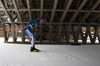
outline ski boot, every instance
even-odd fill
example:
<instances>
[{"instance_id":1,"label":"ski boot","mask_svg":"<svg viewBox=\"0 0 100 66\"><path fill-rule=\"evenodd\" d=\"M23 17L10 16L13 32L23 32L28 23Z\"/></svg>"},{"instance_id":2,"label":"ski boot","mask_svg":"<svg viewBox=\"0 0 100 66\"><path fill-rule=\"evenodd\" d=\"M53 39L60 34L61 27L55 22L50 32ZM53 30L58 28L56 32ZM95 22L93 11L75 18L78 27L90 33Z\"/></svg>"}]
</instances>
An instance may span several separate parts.
<instances>
[{"instance_id":1,"label":"ski boot","mask_svg":"<svg viewBox=\"0 0 100 66\"><path fill-rule=\"evenodd\" d=\"M39 52L39 49L37 49L33 47L31 47L30 52Z\"/></svg>"}]
</instances>

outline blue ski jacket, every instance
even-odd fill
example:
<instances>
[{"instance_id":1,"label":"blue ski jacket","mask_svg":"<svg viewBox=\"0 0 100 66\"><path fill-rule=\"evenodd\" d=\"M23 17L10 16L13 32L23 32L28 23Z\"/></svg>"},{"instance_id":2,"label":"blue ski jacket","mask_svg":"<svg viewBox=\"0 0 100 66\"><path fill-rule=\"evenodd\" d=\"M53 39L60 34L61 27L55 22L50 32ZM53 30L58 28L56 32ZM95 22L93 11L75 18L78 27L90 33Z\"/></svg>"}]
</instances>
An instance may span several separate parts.
<instances>
[{"instance_id":1,"label":"blue ski jacket","mask_svg":"<svg viewBox=\"0 0 100 66\"><path fill-rule=\"evenodd\" d=\"M31 30L31 29L36 26L41 22L38 20L34 20L32 21L31 21L26 25L27 29Z\"/></svg>"}]
</instances>

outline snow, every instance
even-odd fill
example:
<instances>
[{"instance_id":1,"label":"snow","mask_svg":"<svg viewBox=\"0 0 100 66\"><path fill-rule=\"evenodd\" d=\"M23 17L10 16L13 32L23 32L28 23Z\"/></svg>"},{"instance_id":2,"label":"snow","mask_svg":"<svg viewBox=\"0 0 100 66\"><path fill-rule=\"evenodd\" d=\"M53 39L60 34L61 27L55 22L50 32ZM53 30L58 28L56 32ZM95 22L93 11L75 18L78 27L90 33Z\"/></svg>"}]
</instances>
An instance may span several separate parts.
<instances>
[{"instance_id":1,"label":"snow","mask_svg":"<svg viewBox=\"0 0 100 66\"><path fill-rule=\"evenodd\" d=\"M2 42L4 41L3 38L0 38L0 66L100 66L100 45L83 45L79 46L63 45L43 45L39 44L41 45L36 45L36 48L38 48L42 51L40 52L32 52L28 51L30 50L30 44L7 44Z\"/></svg>"}]
</instances>

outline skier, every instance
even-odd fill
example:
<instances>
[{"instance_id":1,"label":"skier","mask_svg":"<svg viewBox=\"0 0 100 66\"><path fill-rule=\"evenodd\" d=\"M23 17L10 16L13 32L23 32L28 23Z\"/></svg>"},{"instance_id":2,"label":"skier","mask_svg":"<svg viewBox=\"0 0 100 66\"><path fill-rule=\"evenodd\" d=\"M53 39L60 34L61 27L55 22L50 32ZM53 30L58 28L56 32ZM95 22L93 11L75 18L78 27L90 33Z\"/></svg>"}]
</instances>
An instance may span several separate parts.
<instances>
[{"instance_id":1,"label":"skier","mask_svg":"<svg viewBox=\"0 0 100 66\"><path fill-rule=\"evenodd\" d=\"M32 33L32 28L36 26L40 23L40 24L44 22L44 18L42 17L40 17L39 20L35 20L31 21L26 25L25 29L24 29L27 34L28 34L31 39L31 47L30 52L38 52L39 50L40 49L36 49L35 46L35 39L36 39L33 32Z\"/></svg>"}]
</instances>

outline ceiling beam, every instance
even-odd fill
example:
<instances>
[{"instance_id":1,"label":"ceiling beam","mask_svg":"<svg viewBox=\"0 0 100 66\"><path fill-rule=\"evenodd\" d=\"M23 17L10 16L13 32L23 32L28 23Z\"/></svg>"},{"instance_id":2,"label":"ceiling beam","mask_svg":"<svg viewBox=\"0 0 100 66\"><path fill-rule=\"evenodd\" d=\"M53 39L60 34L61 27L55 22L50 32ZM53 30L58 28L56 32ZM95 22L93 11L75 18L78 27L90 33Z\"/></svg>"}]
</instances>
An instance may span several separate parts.
<instances>
[{"instance_id":1,"label":"ceiling beam","mask_svg":"<svg viewBox=\"0 0 100 66\"><path fill-rule=\"evenodd\" d=\"M92 23L97 19L100 17L100 14L97 14L88 22Z\"/></svg>"},{"instance_id":2,"label":"ceiling beam","mask_svg":"<svg viewBox=\"0 0 100 66\"><path fill-rule=\"evenodd\" d=\"M77 10L70 9L70 10L67 11L69 12L77 12ZM24 9L26 8L22 9L17 10L19 11L28 11L28 9ZM100 13L100 10L93 10L92 12L96 13L94 12L99 13ZM40 11L40 9L31 9L31 11ZM60 11L66 11L62 9L57 9L55 10L59 12ZM45 9L42 11L52 11L52 9ZM82 10L79 12L89 12L89 10ZM7 9L7 11L15 11L15 9ZM2 9L0 9L0 11L5 11Z\"/></svg>"},{"instance_id":3,"label":"ceiling beam","mask_svg":"<svg viewBox=\"0 0 100 66\"><path fill-rule=\"evenodd\" d=\"M29 20L31 21L32 20L31 11L30 0L26 0L28 9L29 15Z\"/></svg>"},{"instance_id":4,"label":"ceiling beam","mask_svg":"<svg viewBox=\"0 0 100 66\"><path fill-rule=\"evenodd\" d=\"M43 17L43 6L44 0L41 0L41 8L40 12L41 10L41 15L39 16Z\"/></svg>"},{"instance_id":5,"label":"ceiling beam","mask_svg":"<svg viewBox=\"0 0 100 66\"><path fill-rule=\"evenodd\" d=\"M81 0L77 0L76 4L77 3L75 6L75 9L79 9L78 8L81 2Z\"/></svg>"},{"instance_id":6,"label":"ceiling beam","mask_svg":"<svg viewBox=\"0 0 100 66\"><path fill-rule=\"evenodd\" d=\"M92 0L90 1L89 2L89 3L87 7L85 8L86 10L90 9L91 4L92 6L93 0Z\"/></svg>"},{"instance_id":7,"label":"ceiling beam","mask_svg":"<svg viewBox=\"0 0 100 66\"><path fill-rule=\"evenodd\" d=\"M67 24L67 25L71 24L74 25L74 24L79 25L79 23L74 23L76 22L71 23L63 22L62 24ZM81 25L88 25L89 23L81 23ZM61 24L59 22L53 22L53 24ZM90 23L92 25L98 25L98 23ZM43 24L49 24L51 22L46 22ZM19 21L14 23L17 24L18 23L19 25L20 22ZM24 22L26 24L30 22Z\"/></svg>"},{"instance_id":8,"label":"ceiling beam","mask_svg":"<svg viewBox=\"0 0 100 66\"><path fill-rule=\"evenodd\" d=\"M59 0L55 0L52 12L50 22L52 22L54 18L55 13L58 1Z\"/></svg>"},{"instance_id":9,"label":"ceiling beam","mask_svg":"<svg viewBox=\"0 0 100 66\"><path fill-rule=\"evenodd\" d=\"M82 4L81 4L76 13L75 13L70 21L71 22L75 19L81 10L88 0L83 0Z\"/></svg>"},{"instance_id":10,"label":"ceiling beam","mask_svg":"<svg viewBox=\"0 0 100 66\"><path fill-rule=\"evenodd\" d=\"M70 7L73 0L69 0L68 3L68 5L67 5L65 10L61 18L60 22L63 22L67 14Z\"/></svg>"},{"instance_id":11,"label":"ceiling beam","mask_svg":"<svg viewBox=\"0 0 100 66\"><path fill-rule=\"evenodd\" d=\"M12 20L10 16L7 11L7 10L4 5L2 1L0 0L0 2L5 13L7 15L11 22L12 22Z\"/></svg>"},{"instance_id":12,"label":"ceiling beam","mask_svg":"<svg viewBox=\"0 0 100 66\"><path fill-rule=\"evenodd\" d=\"M97 0L97 1L94 5L90 10L90 12L89 12L83 16L83 17L80 22L83 22L91 13L100 3L100 0Z\"/></svg>"},{"instance_id":13,"label":"ceiling beam","mask_svg":"<svg viewBox=\"0 0 100 66\"><path fill-rule=\"evenodd\" d=\"M22 21L22 19L19 13L17 5L15 1L16 0L12 0L13 2L14 8L15 6L15 11L16 11L20 21Z\"/></svg>"},{"instance_id":14,"label":"ceiling beam","mask_svg":"<svg viewBox=\"0 0 100 66\"><path fill-rule=\"evenodd\" d=\"M68 1L69 0L65 0L64 6L64 10L66 8Z\"/></svg>"}]
</instances>

